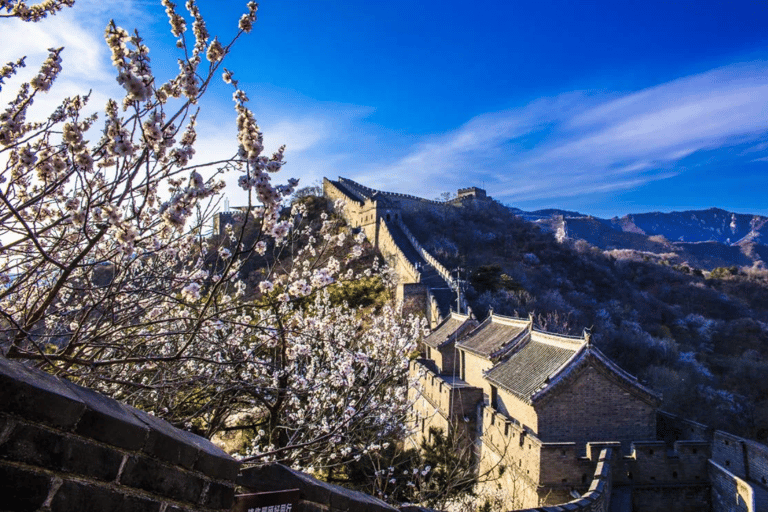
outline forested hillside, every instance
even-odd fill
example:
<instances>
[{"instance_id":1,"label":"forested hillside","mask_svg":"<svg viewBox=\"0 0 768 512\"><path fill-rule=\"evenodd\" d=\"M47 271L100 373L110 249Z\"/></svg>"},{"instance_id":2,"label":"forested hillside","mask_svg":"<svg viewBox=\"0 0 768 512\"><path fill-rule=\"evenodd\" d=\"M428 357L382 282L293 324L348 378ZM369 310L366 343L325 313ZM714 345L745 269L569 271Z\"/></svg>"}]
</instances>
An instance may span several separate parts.
<instances>
[{"instance_id":1,"label":"forested hillside","mask_svg":"<svg viewBox=\"0 0 768 512\"><path fill-rule=\"evenodd\" d=\"M499 314L524 316L532 313L540 327L551 331L575 333L592 326L594 343L619 364L664 395L664 409L716 427L760 440L768 438L768 345L768 272L754 269L720 268L707 272L685 265L672 265L663 257L631 251L604 251L582 240L556 239L555 235L515 215L511 209L497 203L475 203L456 208L437 210L418 215L403 215L406 223L420 242L449 268L462 268L468 277L466 294L476 314L482 318L491 307Z\"/></svg>"}]
</instances>

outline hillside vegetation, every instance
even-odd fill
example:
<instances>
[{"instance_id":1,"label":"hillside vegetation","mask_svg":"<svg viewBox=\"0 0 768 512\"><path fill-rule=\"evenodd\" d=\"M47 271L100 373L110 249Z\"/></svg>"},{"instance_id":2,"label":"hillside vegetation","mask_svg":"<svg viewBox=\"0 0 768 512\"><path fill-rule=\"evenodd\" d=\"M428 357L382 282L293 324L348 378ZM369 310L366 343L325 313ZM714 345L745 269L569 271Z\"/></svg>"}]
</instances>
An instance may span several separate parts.
<instances>
[{"instance_id":1,"label":"hillside vegetation","mask_svg":"<svg viewBox=\"0 0 768 512\"><path fill-rule=\"evenodd\" d=\"M468 280L466 295L475 313L482 318L491 307L497 314L527 316L532 313L541 329L574 334L592 326L594 342L610 357L664 396L664 409L713 426L760 440L768 439L768 380L763 378L768 371L768 272L754 269L718 268L709 273L687 265L673 265L661 253L617 250L605 251L582 240L562 239L515 215L509 208L494 202L468 204L461 208L449 208L403 217L415 236L448 268L463 268Z\"/></svg>"}]
</instances>

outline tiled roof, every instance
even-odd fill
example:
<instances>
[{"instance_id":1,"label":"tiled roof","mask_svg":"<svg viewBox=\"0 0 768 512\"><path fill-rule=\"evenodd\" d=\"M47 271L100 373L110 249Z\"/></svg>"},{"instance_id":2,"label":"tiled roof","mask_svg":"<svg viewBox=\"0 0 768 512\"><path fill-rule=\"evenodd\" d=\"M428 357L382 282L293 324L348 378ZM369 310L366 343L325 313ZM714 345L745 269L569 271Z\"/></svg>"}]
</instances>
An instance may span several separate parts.
<instances>
[{"instance_id":1,"label":"tiled roof","mask_svg":"<svg viewBox=\"0 0 768 512\"><path fill-rule=\"evenodd\" d=\"M618 366L593 345L588 345L550 378L548 385L531 396L532 401L546 400L550 393L561 387L567 387L579 373L580 369L588 365L593 365L601 370L613 380L639 398L656 407L661 404L661 396L652 390L644 386L633 376Z\"/></svg>"},{"instance_id":2,"label":"tiled roof","mask_svg":"<svg viewBox=\"0 0 768 512\"><path fill-rule=\"evenodd\" d=\"M489 358L503 347L507 346L527 330L530 324L528 320L505 317L492 314L465 339L457 343L457 346L468 351L484 357Z\"/></svg>"},{"instance_id":3,"label":"tiled roof","mask_svg":"<svg viewBox=\"0 0 768 512\"><path fill-rule=\"evenodd\" d=\"M437 348L448 341L452 341L455 334L461 335L463 333L459 332L464 325L469 322L474 322L466 315L460 315L452 312L451 315L443 322L431 333L423 340L429 347Z\"/></svg>"},{"instance_id":4,"label":"tiled roof","mask_svg":"<svg viewBox=\"0 0 768 512\"><path fill-rule=\"evenodd\" d=\"M488 371L486 378L491 382L511 392L523 400L530 403L531 396L539 390L546 383L548 378L555 373L575 356L577 352L585 346L585 340L581 339L561 338L549 335L542 336L540 332L533 332L526 340L519 344L507 358Z\"/></svg>"},{"instance_id":5,"label":"tiled roof","mask_svg":"<svg viewBox=\"0 0 768 512\"><path fill-rule=\"evenodd\" d=\"M540 332L533 330L525 340L515 345L505 359L487 372L485 376L488 381L514 394L526 403L541 402L548 400L556 389L568 386L579 374L582 368L593 365L606 376L646 402L658 406L661 399L656 393L640 384L637 379L616 365L594 346L588 343L587 339Z\"/></svg>"}]
</instances>

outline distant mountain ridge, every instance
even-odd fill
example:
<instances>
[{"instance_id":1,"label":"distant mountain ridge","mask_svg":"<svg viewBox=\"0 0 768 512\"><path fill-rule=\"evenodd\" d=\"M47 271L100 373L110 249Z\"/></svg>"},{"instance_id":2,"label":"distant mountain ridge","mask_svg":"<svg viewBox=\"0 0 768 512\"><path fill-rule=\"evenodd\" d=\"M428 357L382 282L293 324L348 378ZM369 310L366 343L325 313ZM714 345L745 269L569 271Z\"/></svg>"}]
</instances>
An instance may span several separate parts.
<instances>
[{"instance_id":1,"label":"distant mountain ridge","mask_svg":"<svg viewBox=\"0 0 768 512\"><path fill-rule=\"evenodd\" d=\"M676 264L688 263L693 266L710 269L720 266L764 266L768 259L768 217L736 213L717 208L671 212L649 212L604 219L566 210L550 209L527 212L512 207L515 214L556 233L559 239L583 240L603 250L628 250L662 254Z\"/></svg>"}]
</instances>

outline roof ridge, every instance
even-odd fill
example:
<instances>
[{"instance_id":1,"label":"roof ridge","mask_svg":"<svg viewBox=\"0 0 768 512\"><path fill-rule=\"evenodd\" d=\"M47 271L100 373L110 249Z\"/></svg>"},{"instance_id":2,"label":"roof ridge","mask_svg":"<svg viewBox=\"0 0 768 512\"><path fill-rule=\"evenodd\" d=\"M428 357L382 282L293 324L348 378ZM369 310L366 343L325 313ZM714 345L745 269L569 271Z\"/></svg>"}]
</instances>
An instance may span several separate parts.
<instances>
[{"instance_id":1,"label":"roof ridge","mask_svg":"<svg viewBox=\"0 0 768 512\"><path fill-rule=\"evenodd\" d=\"M547 385L534 392L530 398L531 402L538 400L555 388L559 387L562 381L584 360L591 354L607 369L621 381L656 401L662 399L659 395L639 382L636 377L624 370L605 356L598 348L591 344L585 344L577 352L556 370L549 375L546 380Z\"/></svg>"}]
</instances>

